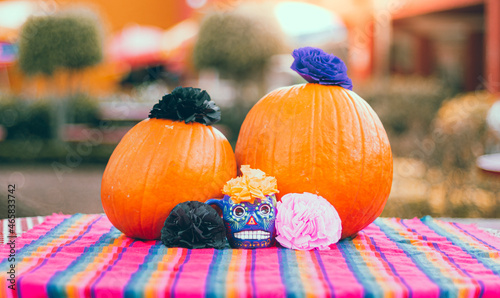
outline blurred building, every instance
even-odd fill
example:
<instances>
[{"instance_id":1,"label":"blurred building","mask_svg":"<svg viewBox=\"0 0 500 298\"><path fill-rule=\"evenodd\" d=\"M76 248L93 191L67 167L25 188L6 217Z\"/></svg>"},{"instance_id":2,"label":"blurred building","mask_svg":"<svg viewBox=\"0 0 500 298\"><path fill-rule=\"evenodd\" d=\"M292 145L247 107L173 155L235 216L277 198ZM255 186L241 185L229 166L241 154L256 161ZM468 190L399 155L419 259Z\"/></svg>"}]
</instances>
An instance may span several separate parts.
<instances>
[{"instance_id":1,"label":"blurred building","mask_svg":"<svg viewBox=\"0 0 500 298\"><path fill-rule=\"evenodd\" d=\"M365 79L385 77L392 74L436 76L458 90L488 89L496 92L500 90L500 1L496 0L358 0L355 1L322 0L313 2L338 13L349 29L349 55L348 64L353 80L361 81Z\"/></svg>"},{"instance_id":2,"label":"blurred building","mask_svg":"<svg viewBox=\"0 0 500 298\"><path fill-rule=\"evenodd\" d=\"M339 17L346 27L348 32L344 47L349 52L338 55L346 60L352 80L360 82L368 79L386 77L392 74L415 74L425 76L437 76L458 90L488 89L492 91L500 91L500 0L320 0L305 0L300 2L318 5L327 9ZM166 30L187 19L194 19L197 23L208 10L229 10L247 2L260 3L281 3L285 0L151 0L143 1L121 0L82 0L78 2L96 10L102 17L108 40L122 30L135 24ZM106 62L85 72L79 79L80 83L89 86L88 91L112 90L120 85L116 84L127 72L123 65ZM15 92L23 92L33 86L38 90L44 90L44 79L26 80L15 66L0 66L0 91L7 86ZM36 3L41 13L76 3L71 0L41 0L23 2ZM2 28L0 21L0 42L8 39L15 42L16 30ZM187 61L190 55L181 47L172 47L167 51L185 56L180 61ZM62 85L67 84L62 74L54 80ZM19 0L0 0L0 4L7 2L22 2ZM172 36L179 36L182 30L177 30Z\"/></svg>"},{"instance_id":3,"label":"blurred building","mask_svg":"<svg viewBox=\"0 0 500 298\"><path fill-rule=\"evenodd\" d=\"M458 90L466 90L487 89L494 92L500 91L500 0L421 0L417 1L403 0L396 1L382 0L375 0L374 15L374 47L372 52L374 63L373 74L393 73L404 74L415 74L425 76L436 75ZM390 13L390 19L386 16Z\"/></svg>"}]
</instances>

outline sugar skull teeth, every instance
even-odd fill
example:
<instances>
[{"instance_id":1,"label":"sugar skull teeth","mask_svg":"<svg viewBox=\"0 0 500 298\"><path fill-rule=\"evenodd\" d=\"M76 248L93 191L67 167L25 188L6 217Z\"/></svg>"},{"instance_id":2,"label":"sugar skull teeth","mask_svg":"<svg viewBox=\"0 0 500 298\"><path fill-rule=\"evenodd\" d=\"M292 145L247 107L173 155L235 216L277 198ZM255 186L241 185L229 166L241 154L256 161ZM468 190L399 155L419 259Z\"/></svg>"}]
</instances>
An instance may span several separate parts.
<instances>
[{"instance_id":1,"label":"sugar skull teeth","mask_svg":"<svg viewBox=\"0 0 500 298\"><path fill-rule=\"evenodd\" d=\"M244 230L246 231L241 231L234 234L235 238L246 240L250 239L251 240L261 240L270 238L270 234L269 232L260 230L256 231L248 230Z\"/></svg>"}]
</instances>

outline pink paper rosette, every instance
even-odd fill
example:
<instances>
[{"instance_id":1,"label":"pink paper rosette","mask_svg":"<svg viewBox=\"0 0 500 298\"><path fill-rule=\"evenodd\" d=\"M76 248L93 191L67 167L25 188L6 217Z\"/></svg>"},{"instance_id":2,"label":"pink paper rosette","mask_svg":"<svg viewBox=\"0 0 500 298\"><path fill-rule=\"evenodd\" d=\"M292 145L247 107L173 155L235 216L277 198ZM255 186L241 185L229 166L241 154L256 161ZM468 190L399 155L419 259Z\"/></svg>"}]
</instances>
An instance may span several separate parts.
<instances>
[{"instance_id":1,"label":"pink paper rosette","mask_svg":"<svg viewBox=\"0 0 500 298\"><path fill-rule=\"evenodd\" d=\"M341 220L336 210L327 200L320 196L309 193L298 194L294 193L283 196L277 206L277 216L275 224L277 233L276 239L283 247L300 250L310 250L315 249L328 250L330 245L339 241L342 231Z\"/></svg>"}]
</instances>

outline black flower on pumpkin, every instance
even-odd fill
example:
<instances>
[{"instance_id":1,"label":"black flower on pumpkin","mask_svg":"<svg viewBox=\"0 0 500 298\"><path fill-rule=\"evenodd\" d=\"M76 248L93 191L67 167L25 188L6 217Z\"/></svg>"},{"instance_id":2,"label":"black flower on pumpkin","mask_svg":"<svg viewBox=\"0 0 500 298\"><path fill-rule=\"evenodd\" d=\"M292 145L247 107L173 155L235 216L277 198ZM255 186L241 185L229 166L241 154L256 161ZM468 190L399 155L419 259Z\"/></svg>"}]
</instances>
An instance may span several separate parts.
<instances>
[{"instance_id":1,"label":"black flower on pumpkin","mask_svg":"<svg viewBox=\"0 0 500 298\"><path fill-rule=\"evenodd\" d=\"M211 99L207 92L198 88L186 87L177 87L169 94L164 95L158 103L154 105L149 115L150 118L168 119L178 121L185 121L185 123L196 122L201 123L206 125L210 125L220 121L221 115L220 108Z\"/></svg>"}]
</instances>

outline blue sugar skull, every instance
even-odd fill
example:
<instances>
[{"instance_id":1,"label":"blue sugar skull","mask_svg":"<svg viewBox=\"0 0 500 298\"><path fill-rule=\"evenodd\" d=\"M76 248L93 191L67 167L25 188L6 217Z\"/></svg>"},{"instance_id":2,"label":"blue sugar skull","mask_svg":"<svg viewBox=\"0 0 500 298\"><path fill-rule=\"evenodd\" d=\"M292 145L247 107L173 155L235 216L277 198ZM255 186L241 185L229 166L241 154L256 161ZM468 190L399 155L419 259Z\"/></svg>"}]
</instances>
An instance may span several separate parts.
<instances>
[{"instance_id":1,"label":"blue sugar skull","mask_svg":"<svg viewBox=\"0 0 500 298\"><path fill-rule=\"evenodd\" d=\"M205 204L216 205L223 211L223 219L225 224L227 237L230 245L234 248L262 248L271 246L274 242L275 232L276 206L276 198L274 194L262 199L255 199L253 204L248 202L234 203L230 196L225 195L223 199L210 199Z\"/></svg>"}]
</instances>

